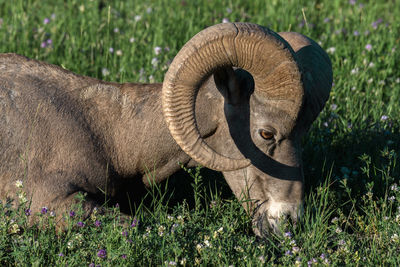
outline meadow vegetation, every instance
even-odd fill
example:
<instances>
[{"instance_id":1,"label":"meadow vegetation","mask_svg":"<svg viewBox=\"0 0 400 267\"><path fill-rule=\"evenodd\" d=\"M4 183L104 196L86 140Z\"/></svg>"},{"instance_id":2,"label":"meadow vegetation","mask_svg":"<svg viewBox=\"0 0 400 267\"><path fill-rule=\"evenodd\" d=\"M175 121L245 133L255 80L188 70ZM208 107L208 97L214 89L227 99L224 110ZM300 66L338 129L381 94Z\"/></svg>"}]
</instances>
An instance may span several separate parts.
<instances>
[{"instance_id":1,"label":"meadow vegetation","mask_svg":"<svg viewBox=\"0 0 400 267\"><path fill-rule=\"evenodd\" d=\"M58 65L80 74L118 82L161 82L170 62L185 42L202 29L213 24L229 21L253 22L270 28L275 31L295 31L305 34L320 43L331 57L334 73L334 82L330 98L325 108L303 141L303 156L306 185L304 215L299 223L283 225L283 234L260 240L252 234L251 219L231 192L220 174L202 169L183 170L181 174L151 188L146 202L134 207L134 217L127 223L120 223L122 217L118 205L108 206L106 214L94 213L90 219L83 221L80 205L73 206L65 216L69 226L65 232L57 232L52 212L45 207L40 210L30 210L24 191L23 176L16 186L20 189L16 197L22 204L15 209L10 200L0 202L0 266L51 266L58 265L81 266L111 266L115 265L142 266L158 265L173 266L213 265L218 266L252 266L275 265L283 266L340 265L360 266L400 265L400 169L399 165L400 141L400 15L400 1L332 0L299 1L225 0L219 1L203 0L101 1L20 0L10 1L0 0L0 52L13 52ZM27 225L28 216L39 216L38 224L34 226Z\"/></svg>"}]
</instances>

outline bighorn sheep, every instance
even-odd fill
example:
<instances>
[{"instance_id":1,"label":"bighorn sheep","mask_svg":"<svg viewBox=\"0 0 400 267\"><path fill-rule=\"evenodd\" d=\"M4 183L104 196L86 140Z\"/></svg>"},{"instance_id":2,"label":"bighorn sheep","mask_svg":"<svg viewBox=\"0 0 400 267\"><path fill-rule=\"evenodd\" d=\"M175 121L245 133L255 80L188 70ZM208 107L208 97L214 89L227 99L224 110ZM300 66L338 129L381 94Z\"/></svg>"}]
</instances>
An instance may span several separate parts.
<instances>
[{"instance_id":1,"label":"bighorn sheep","mask_svg":"<svg viewBox=\"0 0 400 267\"><path fill-rule=\"evenodd\" d=\"M180 169L179 162L187 166L203 165L208 168L221 171L235 195L252 199L248 208L254 215L255 233L262 236L268 228L276 229L282 215L297 219L303 198L303 179L300 140L324 106L329 96L332 80L331 64L327 55L318 44L301 34L289 32L277 33L258 25L247 23L224 23L207 28L196 35L181 49L171 64L162 84L117 84L77 75L62 68L13 54L0 54L0 161L1 197L11 196L15 191L15 182L21 178L33 211L38 211L43 205L59 214L70 208L78 191L87 193L84 208L88 213L100 204L97 200L105 191L112 197L125 196L125 191L134 193L139 182L148 185L146 173L151 171L157 182L165 179Z\"/></svg>"}]
</instances>

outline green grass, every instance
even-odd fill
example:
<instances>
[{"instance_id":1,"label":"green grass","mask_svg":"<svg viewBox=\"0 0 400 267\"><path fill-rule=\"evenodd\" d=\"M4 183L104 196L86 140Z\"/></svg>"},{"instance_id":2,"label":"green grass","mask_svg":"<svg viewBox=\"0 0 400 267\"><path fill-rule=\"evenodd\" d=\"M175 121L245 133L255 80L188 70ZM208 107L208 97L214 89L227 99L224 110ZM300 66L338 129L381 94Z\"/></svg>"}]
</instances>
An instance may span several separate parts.
<instances>
[{"instance_id":1,"label":"green grass","mask_svg":"<svg viewBox=\"0 0 400 267\"><path fill-rule=\"evenodd\" d=\"M334 84L328 104L304 139L304 169L306 180L306 198L305 215L296 226L288 225L289 234L259 241L252 235L250 219L229 190L220 175L204 170L193 170L184 177L173 178L168 182L152 188L150 205L140 207L136 214L137 223L134 227L120 223L120 213L118 208L111 206L106 214L98 214L80 227L80 207L72 207L76 215L69 218L70 226L67 231L57 234L50 211L41 215L38 227L26 226L26 205L16 209L6 202L0 203L0 265L24 266L55 265L84 266L93 263L103 266L122 265L196 265L246 266L310 264L351 265L400 265L400 189L396 186L400 179L399 157L400 147L400 19L400 1L335 1L244 1L223 0L175 1L31 1L0 1L0 52L14 52L62 66L77 73L112 81L154 81L161 82L171 60L187 40L199 31L222 20L254 22L269 27L275 31L298 31L318 41L330 54L334 72ZM103 258L99 250L106 252ZM156 53L156 46L162 51ZM96 219L102 225L96 226Z\"/></svg>"}]
</instances>

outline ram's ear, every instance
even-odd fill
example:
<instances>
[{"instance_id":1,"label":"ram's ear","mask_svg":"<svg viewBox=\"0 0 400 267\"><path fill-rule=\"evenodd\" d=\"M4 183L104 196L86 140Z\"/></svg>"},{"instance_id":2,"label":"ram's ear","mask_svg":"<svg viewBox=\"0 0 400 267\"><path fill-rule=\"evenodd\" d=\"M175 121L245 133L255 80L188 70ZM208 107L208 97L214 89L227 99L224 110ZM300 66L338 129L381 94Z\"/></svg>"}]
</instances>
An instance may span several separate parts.
<instances>
[{"instance_id":1,"label":"ram's ear","mask_svg":"<svg viewBox=\"0 0 400 267\"><path fill-rule=\"evenodd\" d=\"M214 79L216 86L227 102L232 105L238 105L247 99L247 97L253 92L254 88L254 81L252 76L246 71L242 69L234 69L231 67L217 69L214 73Z\"/></svg>"}]
</instances>

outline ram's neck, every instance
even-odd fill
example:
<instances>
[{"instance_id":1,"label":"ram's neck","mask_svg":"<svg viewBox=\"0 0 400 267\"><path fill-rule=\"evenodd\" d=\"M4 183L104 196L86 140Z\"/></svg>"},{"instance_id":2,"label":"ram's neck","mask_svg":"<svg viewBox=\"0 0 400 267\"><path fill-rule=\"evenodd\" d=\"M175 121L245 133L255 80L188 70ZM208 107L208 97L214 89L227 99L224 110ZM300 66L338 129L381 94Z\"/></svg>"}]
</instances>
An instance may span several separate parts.
<instances>
[{"instance_id":1,"label":"ram's neck","mask_svg":"<svg viewBox=\"0 0 400 267\"><path fill-rule=\"evenodd\" d=\"M87 88L80 93L85 107L85 113L89 120L93 131L102 141L103 148L112 167L119 175L128 177L133 176L142 176L146 184L148 177L157 181L165 179L180 168L178 163L186 164L190 159L179 147L170 134L163 117L161 99L161 84L99 84ZM213 110L221 101L216 98L217 94L205 86L199 92L196 106L197 120L200 126L200 132L204 137L214 133L218 123L218 116Z\"/></svg>"}]
</instances>

